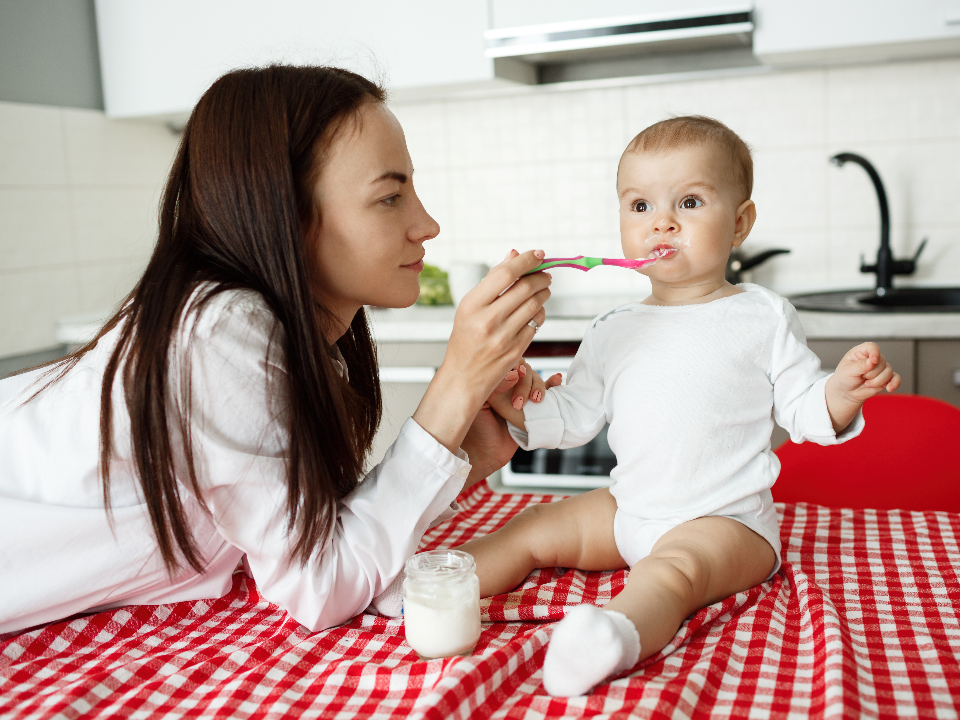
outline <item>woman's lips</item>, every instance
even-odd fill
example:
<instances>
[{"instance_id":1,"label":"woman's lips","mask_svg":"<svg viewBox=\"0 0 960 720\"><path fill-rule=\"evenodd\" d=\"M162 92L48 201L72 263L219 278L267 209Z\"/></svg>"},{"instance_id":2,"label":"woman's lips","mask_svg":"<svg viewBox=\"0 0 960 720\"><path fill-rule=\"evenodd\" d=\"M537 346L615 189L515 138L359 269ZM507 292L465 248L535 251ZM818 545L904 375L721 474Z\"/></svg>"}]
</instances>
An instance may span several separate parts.
<instances>
[{"instance_id":1,"label":"woman's lips","mask_svg":"<svg viewBox=\"0 0 960 720\"><path fill-rule=\"evenodd\" d=\"M403 268L414 270L418 273L422 271L424 267L424 263L422 259L414 263L409 264L400 266Z\"/></svg>"}]
</instances>

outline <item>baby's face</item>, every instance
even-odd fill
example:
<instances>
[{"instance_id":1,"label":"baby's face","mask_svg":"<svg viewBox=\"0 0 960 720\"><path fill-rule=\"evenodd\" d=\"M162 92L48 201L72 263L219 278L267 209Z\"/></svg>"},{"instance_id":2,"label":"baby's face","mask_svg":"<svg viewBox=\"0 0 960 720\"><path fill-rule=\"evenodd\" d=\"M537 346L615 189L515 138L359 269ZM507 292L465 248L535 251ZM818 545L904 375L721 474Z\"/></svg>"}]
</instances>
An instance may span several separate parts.
<instances>
[{"instance_id":1,"label":"baby's face","mask_svg":"<svg viewBox=\"0 0 960 720\"><path fill-rule=\"evenodd\" d=\"M622 157L617 184L619 202L621 243L625 257L633 259L660 256L659 261L641 270L655 283L684 284L722 281L727 260L733 246L739 246L747 236L738 229L737 219L743 202L740 191L732 181L732 175L724 166L729 162L723 154L710 146L693 146L656 153L627 153Z\"/></svg>"}]
</instances>

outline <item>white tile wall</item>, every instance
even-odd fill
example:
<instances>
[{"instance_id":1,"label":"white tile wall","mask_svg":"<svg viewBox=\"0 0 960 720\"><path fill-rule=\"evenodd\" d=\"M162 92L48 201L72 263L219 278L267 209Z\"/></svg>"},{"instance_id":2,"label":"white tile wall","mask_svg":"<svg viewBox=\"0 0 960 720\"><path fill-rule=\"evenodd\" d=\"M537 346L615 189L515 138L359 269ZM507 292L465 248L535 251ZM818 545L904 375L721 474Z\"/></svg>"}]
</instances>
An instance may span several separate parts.
<instances>
[{"instance_id":1,"label":"white tile wall","mask_svg":"<svg viewBox=\"0 0 960 720\"><path fill-rule=\"evenodd\" d=\"M827 158L844 149L862 154L875 163L887 187L894 251L899 257L911 254L923 236L931 238L916 275L899 283L960 284L960 202L956 200L960 177L960 59L941 60L723 77L658 84L631 84L602 88L536 88L529 91L396 105L394 109L405 128L415 166L430 169L416 179L423 202L441 223L441 235L428 246L428 260L442 266L458 260L499 261L508 249L542 247L552 256L583 254L620 256L613 177L621 151L631 137L648 125L673 114L704 114L716 117L737 131L754 149L758 222L744 250L786 247L793 253L775 258L754 272L754 279L784 293L830 288L870 286L873 277L858 272L861 251L872 262L879 240L879 215L872 185L860 167L834 168ZM554 294L617 294L646 291L646 282L628 273L602 269L586 274L554 272Z\"/></svg>"},{"instance_id":2,"label":"white tile wall","mask_svg":"<svg viewBox=\"0 0 960 720\"><path fill-rule=\"evenodd\" d=\"M867 287L872 278L858 273L860 252L872 261L878 241L878 213L872 186L861 168L829 166L828 157L844 149L863 154L875 163L889 191L893 249L900 257L912 253L922 237L931 238L916 277L901 282L960 285L960 58L917 62L723 77L666 83L541 88L395 105L416 167L415 184L425 205L441 225L441 235L427 246L429 261L444 267L460 259L497 263L510 248L541 247L553 255L620 255L614 185L617 160L629 139L646 126L672 114L698 113L717 117L738 132L754 148L758 223L744 250L786 247L793 253L776 257L754 273L754 279L784 293L835 287ZM179 139L160 125L109 121L101 113L0 102L0 357L54 345L53 327L58 317L110 309L134 285L154 242L159 194ZM643 277L608 268L587 273L555 272L553 291L559 295L646 294L648 287Z\"/></svg>"},{"instance_id":3,"label":"white tile wall","mask_svg":"<svg viewBox=\"0 0 960 720\"><path fill-rule=\"evenodd\" d=\"M25 353L55 345L55 323L60 317L109 310L128 293L138 278L155 241L159 195L179 139L161 125L111 121L99 112L0 102L0 357Z\"/></svg>"}]
</instances>

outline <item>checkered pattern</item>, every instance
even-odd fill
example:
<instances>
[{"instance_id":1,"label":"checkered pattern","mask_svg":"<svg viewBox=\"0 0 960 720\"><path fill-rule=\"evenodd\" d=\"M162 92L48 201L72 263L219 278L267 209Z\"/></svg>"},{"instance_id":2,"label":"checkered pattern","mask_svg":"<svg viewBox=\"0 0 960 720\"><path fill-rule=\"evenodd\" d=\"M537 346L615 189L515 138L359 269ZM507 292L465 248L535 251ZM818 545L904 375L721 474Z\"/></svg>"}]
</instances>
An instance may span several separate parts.
<instances>
[{"instance_id":1,"label":"checkered pattern","mask_svg":"<svg viewBox=\"0 0 960 720\"><path fill-rule=\"evenodd\" d=\"M803 504L781 507L784 569L772 580L696 613L662 653L584 698L553 699L544 694L539 675L552 620L560 619L566 607L579 602L604 603L623 586L626 572L600 573L554 570L534 572L519 590L484 602L484 630L473 656L422 662L405 643L401 621L363 615L334 630L311 634L260 596L253 582L237 573L231 593L218 600L125 608L49 625L19 635L0 637L0 716L23 718L95 716L149 717L500 718L619 717L889 717L958 718L960 678L960 514L837 510ZM448 547L497 528L524 506L556 498L530 495L499 496L480 484L462 500L463 513L427 534L422 548Z\"/></svg>"}]
</instances>

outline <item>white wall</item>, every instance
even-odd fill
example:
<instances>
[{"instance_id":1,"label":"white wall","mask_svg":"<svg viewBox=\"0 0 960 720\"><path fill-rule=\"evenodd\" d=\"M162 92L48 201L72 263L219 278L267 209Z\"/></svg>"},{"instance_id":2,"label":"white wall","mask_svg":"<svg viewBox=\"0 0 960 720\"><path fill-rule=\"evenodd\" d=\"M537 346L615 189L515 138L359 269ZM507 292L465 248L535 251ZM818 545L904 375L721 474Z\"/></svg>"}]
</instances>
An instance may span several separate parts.
<instances>
[{"instance_id":1,"label":"white wall","mask_svg":"<svg viewBox=\"0 0 960 720\"><path fill-rule=\"evenodd\" d=\"M569 90L534 88L515 93L397 105L416 168L415 180L425 204L441 224L441 236L427 245L427 260L443 267L460 258L496 262L511 248L543 247L550 255L619 255L614 175L621 149L641 128L672 113L703 113L726 122L754 147L759 220L745 250L788 246L793 254L776 257L755 274L754 279L784 293L816 289L869 286L873 277L858 273L859 253L874 256L880 230L872 184L858 166L831 167L827 157L842 150L859 151L875 163L888 188L894 252L906 256L926 234L931 238L914 283L960 285L960 59L941 60L655 84ZM132 287L148 256L156 231L156 206L178 139L162 126L109 120L97 112L0 102L0 358L53 345L57 317L108 310ZM553 290L559 294L645 293L642 277L608 268L586 274L556 271Z\"/></svg>"},{"instance_id":2,"label":"white wall","mask_svg":"<svg viewBox=\"0 0 960 720\"><path fill-rule=\"evenodd\" d=\"M406 130L421 196L442 227L441 237L427 246L427 260L442 266L460 258L498 262L510 248L542 247L552 256L583 254L619 256L614 180L617 160L629 139L647 125L673 114L703 113L720 119L741 135L754 149L758 222L744 250L789 247L793 253L773 259L753 274L755 280L783 293L826 288L869 287L874 277L858 273L860 252L874 258L879 240L879 211L868 175L852 164L839 169L827 163L830 156L844 150L859 152L874 162L886 186L890 205L892 246L899 257L911 253L924 235L931 237L915 278L898 282L960 285L960 59L943 60L775 73L668 83L571 90L532 88L519 93L401 105L394 107ZM627 273L600 269L587 274L554 272L554 293L616 294L632 289L643 293L643 284Z\"/></svg>"},{"instance_id":3,"label":"white wall","mask_svg":"<svg viewBox=\"0 0 960 720\"><path fill-rule=\"evenodd\" d=\"M163 126L110 121L101 112L14 103L0 103L0 358L53 346L56 320L61 317L109 310L133 287L156 239L156 211L162 186L179 139Z\"/></svg>"}]
</instances>

